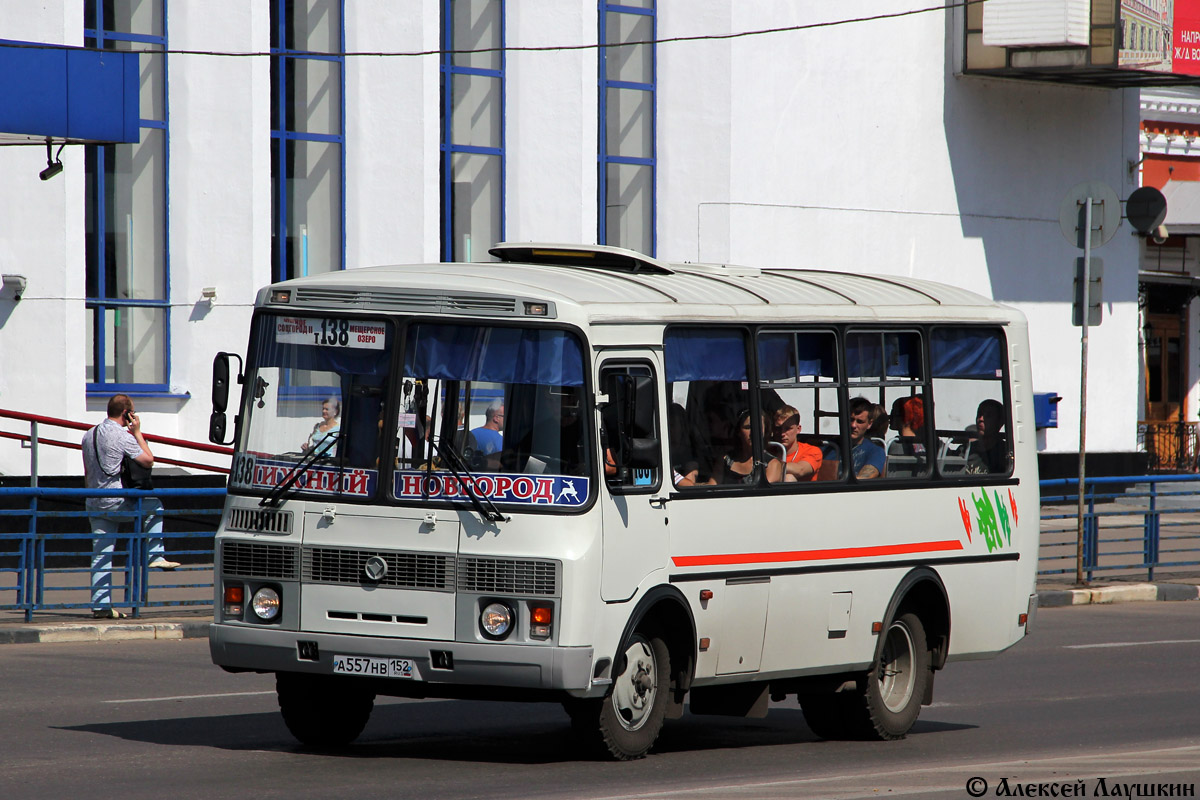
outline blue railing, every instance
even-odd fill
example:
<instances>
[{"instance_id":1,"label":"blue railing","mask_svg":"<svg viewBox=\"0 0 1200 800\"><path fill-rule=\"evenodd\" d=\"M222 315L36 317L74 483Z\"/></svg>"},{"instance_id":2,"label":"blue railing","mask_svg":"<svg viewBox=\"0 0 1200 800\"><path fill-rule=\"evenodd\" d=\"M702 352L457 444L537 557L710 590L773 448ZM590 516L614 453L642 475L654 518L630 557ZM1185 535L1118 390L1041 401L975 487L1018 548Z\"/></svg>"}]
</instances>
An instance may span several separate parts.
<instances>
[{"instance_id":1,"label":"blue railing","mask_svg":"<svg viewBox=\"0 0 1200 800\"><path fill-rule=\"evenodd\" d=\"M118 531L113 564L112 607L130 609L135 618L146 607L211 606L213 595L212 572L213 539L226 493L224 488L162 488L151 491L13 487L0 489L0 599L15 591L14 603L0 603L0 611L20 611L28 623L35 611L90 608L92 535L83 501L90 497L123 497L137 501L133 511L106 512L107 516L121 516L131 521ZM183 564L161 582L147 567L147 535L141 530L143 498L158 497L164 506L165 529L162 535L170 558ZM181 506L208 497L214 501L201 507ZM67 510L47 510L45 504L73 507ZM188 520L196 529L181 530L183 520ZM192 517L198 517L211 524L196 524ZM16 525L6 524L10 518L18 518ZM21 531L20 517L27 522Z\"/></svg>"},{"instance_id":2,"label":"blue railing","mask_svg":"<svg viewBox=\"0 0 1200 800\"><path fill-rule=\"evenodd\" d=\"M1090 581L1100 572L1121 576L1155 578L1156 571L1194 571L1200 563L1200 475L1181 475L1100 477L1085 481L1082 569L1084 579ZM1054 479L1040 481L1042 495L1039 576L1075 575L1077 567L1078 533L1078 481L1074 479Z\"/></svg>"}]
</instances>

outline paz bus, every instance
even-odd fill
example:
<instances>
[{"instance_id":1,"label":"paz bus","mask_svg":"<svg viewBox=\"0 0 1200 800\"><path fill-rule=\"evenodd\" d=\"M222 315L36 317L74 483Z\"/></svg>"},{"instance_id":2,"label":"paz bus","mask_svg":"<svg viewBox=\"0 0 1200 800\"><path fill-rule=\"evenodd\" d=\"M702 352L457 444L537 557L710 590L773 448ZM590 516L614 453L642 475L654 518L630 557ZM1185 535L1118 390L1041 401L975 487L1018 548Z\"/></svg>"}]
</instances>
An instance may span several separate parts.
<instances>
[{"instance_id":1,"label":"paz bus","mask_svg":"<svg viewBox=\"0 0 1200 800\"><path fill-rule=\"evenodd\" d=\"M614 247L501 243L490 250L495 262L372 267L305 277L269 285L257 294L246 357L220 352L215 359L211 440L236 446L217 544L211 660L228 671L274 672L282 718L301 743L346 745L362 733L377 695L561 702L582 740L620 760L644 756L667 720L690 714L763 716L772 702L798 702L808 725L821 738L903 738L932 696L936 673L954 661L992 657L1023 639L1034 621L1038 498L1027 328L1021 313L959 288L904 277L666 262ZM242 386L231 427L226 416L232 383Z\"/></svg>"}]
</instances>

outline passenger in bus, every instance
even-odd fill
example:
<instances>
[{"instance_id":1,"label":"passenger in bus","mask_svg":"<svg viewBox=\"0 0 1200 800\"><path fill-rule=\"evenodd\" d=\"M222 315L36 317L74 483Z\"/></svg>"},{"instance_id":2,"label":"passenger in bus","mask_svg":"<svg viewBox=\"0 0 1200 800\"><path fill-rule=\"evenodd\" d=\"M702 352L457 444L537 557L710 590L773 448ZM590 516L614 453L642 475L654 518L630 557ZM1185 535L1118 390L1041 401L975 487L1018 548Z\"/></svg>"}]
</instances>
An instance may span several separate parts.
<instances>
[{"instance_id":1,"label":"passenger in bus","mask_svg":"<svg viewBox=\"0 0 1200 800\"><path fill-rule=\"evenodd\" d=\"M668 408L668 429L669 449L673 483L676 487L685 487L710 484L714 483L711 475L700 475L700 463L697 457L691 429L687 421L686 410L677 403L672 403Z\"/></svg>"},{"instance_id":2,"label":"passenger in bus","mask_svg":"<svg viewBox=\"0 0 1200 800\"><path fill-rule=\"evenodd\" d=\"M893 406L893 415L899 407L899 423L893 417L892 428L898 427L899 437L891 442L887 451L886 464L886 477L913 477L926 474L928 461L925 440L925 423L923 398L918 394L903 399Z\"/></svg>"},{"instance_id":3,"label":"passenger in bus","mask_svg":"<svg viewBox=\"0 0 1200 800\"><path fill-rule=\"evenodd\" d=\"M998 400L986 399L978 405L976 421L976 435L971 443L966 472L977 474L1002 474L1008 472L1010 465L1008 443L1002 432L1005 422L1004 406Z\"/></svg>"},{"instance_id":4,"label":"passenger in bus","mask_svg":"<svg viewBox=\"0 0 1200 800\"><path fill-rule=\"evenodd\" d=\"M477 453L484 457L499 453L503 448L503 437L502 432L504 424L504 405L498 402L487 407L485 411L485 424L471 431L477 443Z\"/></svg>"},{"instance_id":5,"label":"passenger in bus","mask_svg":"<svg viewBox=\"0 0 1200 800\"><path fill-rule=\"evenodd\" d=\"M869 425L866 436L870 439L875 440L881 444L886 437L889 428L890 418L884 406L878 403L870 404L869 417Z\"/></svg>"},{"instance_id":6,"label":"passenger in bus","mask_svg":"<svg viewBox=\"0 0 1200 800\"><path fill-rule=\"evenodd\" d=\"M791 405L783 405L776 411L774 432L777 439L784 447L783 466L783 478L784 482L809 481L816 481L824 456L819 448L800 441L801 426L799 412Z\"/></svg>"},{"instance_id":7,"label":"passenger in bus","mask_svg":"<svg viewBox=\"0 0 1200 800\"><path fill-rule=\"evenodd\" d=\"M885 469L885 449L868 435L881 416L886 418L880 405L872 403L866 398L860 396L850 399L850 447L852 471L859 480L882 477ZM833 458L838 458L835 451Z\"/></svg>"},{"instance_id":8,"label":"passenger in bus","mask_svg":"<svg viewBox=\"0 0 1200 800\"><path fill-rule=\"evenodd\" d=\"M340 432L340 421L341 401L335 397L329 397L322 402L321 415L322 419L315 424L309 437L301 446L302 451L307 452L314 448L320 447L319 454L324 455L331 449Z\"/></svg>"},{"instance_id":9,"label":"passenger in bus","mask_svg":"<svg viewBox=\"0 0 1200 800\"><path fill-rule=\"evenodd\" d=\"M752 413L748 410L743 410L737 415L734 429L735 443L732 450L714 464L713 473L714 482L718 484L756 484L759 480L753 443ZM765 476L767 481L773 483L781 482L783 475L782 462L775 457L766 462ZM759 415L760 430L765 439L767 420L765 415Z\"/></svg>"}]
</instances>

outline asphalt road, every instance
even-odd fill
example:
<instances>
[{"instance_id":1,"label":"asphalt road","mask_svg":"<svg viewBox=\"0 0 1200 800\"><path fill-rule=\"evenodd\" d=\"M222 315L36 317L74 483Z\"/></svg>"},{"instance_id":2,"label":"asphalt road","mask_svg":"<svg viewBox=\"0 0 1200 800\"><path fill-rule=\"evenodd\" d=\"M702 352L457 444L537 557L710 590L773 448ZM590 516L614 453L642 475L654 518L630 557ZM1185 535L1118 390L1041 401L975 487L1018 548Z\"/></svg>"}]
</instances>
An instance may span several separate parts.
<instances>
[{"instance_id":1,"label":"asphalt road","mask_svg":"<svg viewBox=\"0 0 1200 800\"><path fill-rule=\"evenodd\" d=\"M349 798L767 798L966 797L970 778L986 780L986 796L995 797L1003 779L1014 796L1018 784L1065 785L1087 797L1113 795L1115 786L1200 785L1200 691L1195 674L1200 655L1200 603L1157 603L1043 609L1034 635L996 660L953 664L938 676L934 706L926 707L909 738L898 742L823 742L810 734L794 701L775 706L764 721L689 716L669 724L654 755L634 763L608 763L581 759L572 746L567 718L558 706L474 702L381 700L359 744L337 754L304 751L291 739L277 713L271 676L229 675L209 664L206 640L0 646L0 798Z\"/></svg>"}]
</instances>

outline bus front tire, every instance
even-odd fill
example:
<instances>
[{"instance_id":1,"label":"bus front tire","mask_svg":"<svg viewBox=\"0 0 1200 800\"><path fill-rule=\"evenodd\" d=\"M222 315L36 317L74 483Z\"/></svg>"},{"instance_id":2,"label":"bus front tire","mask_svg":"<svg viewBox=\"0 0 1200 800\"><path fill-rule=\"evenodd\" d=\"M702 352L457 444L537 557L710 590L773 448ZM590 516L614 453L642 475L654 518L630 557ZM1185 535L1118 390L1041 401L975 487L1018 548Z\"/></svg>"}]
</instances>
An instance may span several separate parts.
<instances>
[{"instance_id":1,"label":"bus front tire","mask_svg":"<svg viewBox=\"0 0 1200 800\"><path fill-rule=\"evenodd\" d=\"M859 681L856 689L844 692L801 697L801 706L810 729L822 739L869 739L892 740L903 738L917 719L930 675L930 657L923 625L915 614L905 613L892 621L887 630L878 661Z\"/></svg>"},{"instance_id":2,"label":"bus front tire","mask_svg":"<svg viewBox=\"0 0 1200 800\"><path fill-rule=\"evenodd\" d=\"M375 695L358 687L343 679L339 680L330 676L281 672L276 674L276 687L278 702L285 724L294 737L305 745L313 747L339 747L349 744L362 732L372 712Z\"/></svg>"},{"instance_id":3,"label":"bus front tire","mask_svg":"<svg viewBox=\"0 0 1200 800\"><path fill-rule=\"evenodd\" d=\"M663 726L670 689L670 656L666 643L659 637L635 633L626 641L614 667L614 680L603 700L569 700L564 704L576 733L593 744L601 746L612 757L618 760L633 760L645 756L656 740Z\"/></svg>"}]
</instances>

